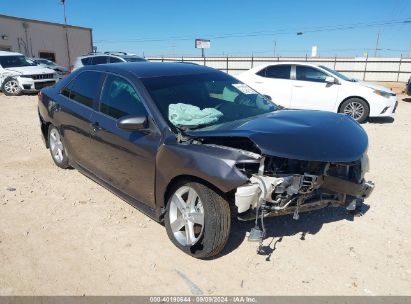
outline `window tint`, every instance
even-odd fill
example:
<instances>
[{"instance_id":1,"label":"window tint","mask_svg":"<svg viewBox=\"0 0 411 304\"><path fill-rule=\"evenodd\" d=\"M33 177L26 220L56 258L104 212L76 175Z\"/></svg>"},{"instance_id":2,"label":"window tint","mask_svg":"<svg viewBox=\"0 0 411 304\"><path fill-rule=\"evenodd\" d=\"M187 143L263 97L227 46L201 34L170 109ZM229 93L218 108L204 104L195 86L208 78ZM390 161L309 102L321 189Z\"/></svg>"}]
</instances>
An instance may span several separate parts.
<instances>
[{"instance_id":1,"label":"window tint","mask_svg":"<svg viewBox=\"0 0 411 304\"><path fill-rule=\"evenodd\" d=\"M109 62L111 63L124 62L122 60L116 57L109 57Z\"/></svg>"},{"instance_id":2,"label":"window tint","mask_svg":"<svg viewBox=\"0 0 411 304\"><path fill-rule=\"evenodd\" d=\"M324 82L326 77L328 76L328 75L317 69L311 67L305 66L301 66L297 65L296 68L296 79L299 80L317 82Z\"/></svg>"},{"instance_id":3,"label":"window tint","mask_svg":"<svg viewBox=\"0 0 411 304\"><path fill-rule=\"evenodd\" d=\"M96 57L92 57L92 64L94 65L103 64L107 63L107 58L108 60L107 56L94 56Z\"/></svg>"},{"instance_id":4,"label":"window tint","mask_svg":"<svg viewBox=\"0 0 411 304\"><path fill-rule=\"evenodd\" d=\"M91 107L93 106L93 101L97 96L99 92L99 84L101 73L88 71L82 73L75 78L68 86L63 89L61 93L65 96L78 102L86 106Z\"/></svg>"},{"instance_id":5,"label":"window tint","mask_svg":"<svg viewBox=\"0 0 411 304\"><path fill-rule=\"evenodd\" d=\"M55 57L55 53L51 52L39 52L39 57L42 58L47 59L53 62L57 61L56 60Z\"/></svg>"},{"instance_id":6,"label":"window tint","mask_svg":"<svg viewBox=\"0 0 411 304\"><path fill-rule=\"evenodd\" d=\"M100 111L105 114L117 119L124 116L131 115L139 116L148 115L141 101L133 87L129 82L122 78L114 75L108 75L105 82L100 104Z\"/></svg>"},{"instance_id":7,"label":"window tint","mask_svg":"<svg viewBox=\"0 0 411 304\"><path fill-rule=\"evenodd\" d=\"M291 66L289 65L272 65L274 66L269 66L257 73L259 75L263 77L269 78L282 79L290 79Z\"/></svg>"},{"instance_id":8,"label":"window tint","mask_svg":"<svg viewBox=\"0 0 411 304\"><path fill-rule=\"evenodd\" d=\"M83 65L90 65L91 63L91 58L89 57L85 57L87 58L82 58L81 61Z\"/></svg>"}]
</instances>

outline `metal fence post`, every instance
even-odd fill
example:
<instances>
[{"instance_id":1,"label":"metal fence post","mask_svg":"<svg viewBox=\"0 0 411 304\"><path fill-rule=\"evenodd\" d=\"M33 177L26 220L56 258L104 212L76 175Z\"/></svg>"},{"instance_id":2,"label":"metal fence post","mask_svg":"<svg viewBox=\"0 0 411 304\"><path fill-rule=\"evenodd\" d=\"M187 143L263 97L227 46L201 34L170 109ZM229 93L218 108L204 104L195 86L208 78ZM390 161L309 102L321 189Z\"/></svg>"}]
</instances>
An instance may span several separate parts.
<instances>
[{"instance_id":1,"label":"metal fence post","mask_svg":"<svg viewBox=\"0 0 411 304\"><path fill-rule=\"evenodd\" d=\"M367 69L368 57L368 53L366 59L365 64L363 78L363 82L365 80L366 76Z\"/></svg>"},{"instance_id":2,"label":"metal fence post","mask_svg":"<svg viewBox=\"0 0 411 304\"><path fill-rule=\"evenodd\" d=\"M165 62L164 61L163 55L161 58L161 62Z\"/></svg>"},{"instance_id":3,"label":"metal fence post","mask_svg":"<svg viewBox=\"0 0 411 304\"><path fill-rule=\"evenodd\" d=\"M181 59L183 63L184 61L184 57L182 55Z\"/></svg>"},{"instance_id":4,"label":"metal fence post","mask_svg":"<svg viewBox=\"0 0 411 304\"><path fill-rule=\"evenodd\" d=\"M399 63L399 66L397 76L397 83L399 80L399 78L401 70L402 58L402 53L401 55Z\"/></svg>"},{"instance_id":5,"label":"metal fence post","mask_svg":"<svg viewBox=\"0 0 411 304\"><path fill-rule=\"evenodd\" d=\"M229 60L227 55L226 60L226 71L228 75L229 65Z\"/></svg>"},{"instance_id":6,"label":"metal fence post","mask_svg":"<svg viewBox=\"0 0 411 304\"><path fill-rule=\"evenodd\" d=\"M336 63L337 59L335 55L334 66L333 68L335 71L336 67Z\"/></svg>"},{"instance_id":7,"label":"metal fence post","mask_svg":"<svg viewBox=\"0 0 411 304\"><path fill-rule=\"evenodd\" d=\"M251 60L251 68L253 68L253 62L254 64L253 60L254 61L253 57L253 53L252 55Z\"/></svg>"}]
</instances>

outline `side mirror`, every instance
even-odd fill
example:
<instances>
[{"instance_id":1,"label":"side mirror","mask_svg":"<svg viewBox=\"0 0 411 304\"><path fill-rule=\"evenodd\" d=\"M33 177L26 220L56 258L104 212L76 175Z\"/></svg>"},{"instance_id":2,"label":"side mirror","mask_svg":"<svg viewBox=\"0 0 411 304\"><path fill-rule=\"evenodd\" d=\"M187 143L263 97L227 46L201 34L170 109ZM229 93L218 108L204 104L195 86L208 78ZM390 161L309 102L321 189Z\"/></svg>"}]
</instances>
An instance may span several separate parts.
<instances>
[{"instance_id":1,"label":"side mirror","mask_svg":"<svg viewBox=\"0 0 411 304\"><path fill-rule=\"evenodd\" d=\"M142 130L147 128L147 117L145 116L132 117L128 116L130 117L125 117L118 120L117 123L117 127L121 129L129 131L133 131Z\"/></svg>"},{"instance_id":2,"label":"side mirror","mask_svg":"<svg viewBox=\"0 0 411 304\"><path fill-rule=\"evenodd\" d=\"M267 95L263 95L265 98L271 101L272 101L272 100L271 96Z\"/></svg>"},{"instance_id":3,"label":"side mirror","mask_svg":"<svg viewBox=\"0 0 411 304\"><path fill-rule=\"evenodd\" d=\"M332 84L336 83L336 79L333 77L329 76L325 78L325 82L329 84Z\"/></svg>"}]
</instances>

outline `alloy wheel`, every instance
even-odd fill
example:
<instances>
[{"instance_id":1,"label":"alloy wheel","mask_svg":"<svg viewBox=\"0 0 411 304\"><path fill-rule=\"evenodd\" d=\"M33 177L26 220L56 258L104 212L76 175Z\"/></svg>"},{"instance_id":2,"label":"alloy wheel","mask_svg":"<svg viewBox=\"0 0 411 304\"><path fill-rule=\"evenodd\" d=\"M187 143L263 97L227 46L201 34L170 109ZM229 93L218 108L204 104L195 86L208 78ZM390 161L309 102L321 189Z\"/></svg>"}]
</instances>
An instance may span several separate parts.
<instances>
[{"instance_id":1,"label":"alloy wheel","mask_svg":"<svg viewBox=\"0 0 411 304\"><path fill-rule=\"evenodd\" d=\"M170 206L168 215L169 217L170 226L176 240L183 246L191 246L197 243L203 235L204 229L204 207L198 194L191 186L182 186L175 192L170 201Z\"/></svg>"},{"instance_id":2,"label":"alloy wheel","mask_svg":"<svg viewBox=\"0 0 411 304\"><path fill-rule=\"evenodd\" d=\"M365 110L363 105L360 103L355 101L351 101L353 102L348 103L345 108L344 110L344 114L347 114L354 118L355 120L359 120L364 114Z\"/></svg>"},{"instance_id":3,"label":"alloy wheel","mask_svg":"<svg viewBox=\"0 0 411 304\"><path fill-rule=\"evenodd\" d=\"M62 163L64 159L64 148L63 144L61 140L61 137L57 129L53 128L50 132L50 136L49 141L50 147L52 154L53 159L58 163Z\"/></svg>"},{"instance_id":4,"label":"alloy wheel","mask_svg":"<svg viewBox=\"0 0 411 304\"><path fill-rule=\"evenodd\" d=\"M5 91L10 94L16 94L18 93L20 89L17 81L13 79L14 80L10 80L5 83L4 88Z\"/></svg>"}]
</instances>

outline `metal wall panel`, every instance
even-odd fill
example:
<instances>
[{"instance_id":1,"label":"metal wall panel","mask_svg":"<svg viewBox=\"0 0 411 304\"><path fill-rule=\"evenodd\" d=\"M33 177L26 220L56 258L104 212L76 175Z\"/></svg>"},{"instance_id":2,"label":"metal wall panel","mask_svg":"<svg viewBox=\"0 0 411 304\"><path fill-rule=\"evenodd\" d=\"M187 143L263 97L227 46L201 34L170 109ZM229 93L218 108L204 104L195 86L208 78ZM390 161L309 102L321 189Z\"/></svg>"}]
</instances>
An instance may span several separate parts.
<instances>
[{"instance_id":1,"label":"metal wall panel","mask_svg":"<svg viewBox=\"0 0 411 304\"><path fill-rule=\"evenodd\" d=\"M332 57L326 58L296 57L205 57L205 65L227 72L232 75L237 75L249 69L260 65L281 62L305 62L318 65L323 65L341 72L350 77L372 81L397 81L406 82L409 78L411 74L411 59L393 58L367 58L363 57L349 58L336 58ZM161 61L183 61L192 62L197 64L204 65L204 58L200 57L146 57L150 60Z\"/></svg>"}]
</instances>

